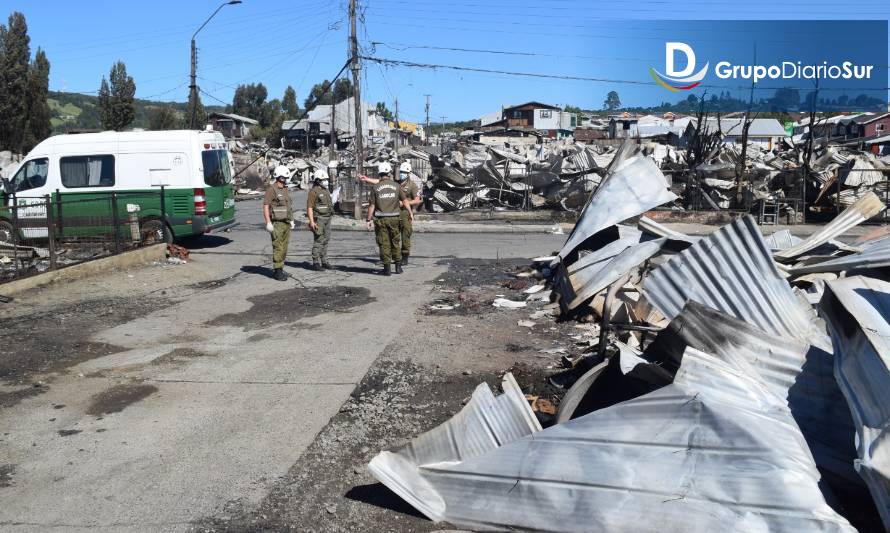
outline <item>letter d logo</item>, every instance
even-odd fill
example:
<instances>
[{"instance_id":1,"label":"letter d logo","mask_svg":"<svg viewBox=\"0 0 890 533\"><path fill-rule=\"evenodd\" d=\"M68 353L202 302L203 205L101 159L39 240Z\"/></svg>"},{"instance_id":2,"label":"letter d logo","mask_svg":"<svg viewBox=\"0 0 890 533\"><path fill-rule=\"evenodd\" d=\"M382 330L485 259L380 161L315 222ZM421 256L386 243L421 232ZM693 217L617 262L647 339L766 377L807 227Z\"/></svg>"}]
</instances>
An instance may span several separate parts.
<instances>
[{"instance_id":1,"label":"letter d logo","mask_svg":"<svg viewBox=\"0 0 890 533\"><path fill-rule=\"evenodd\" d=\"M670 77L683 78L688 76L693 73L695 67L696 61L695 53L688 44L679 42L668 42L665 47L666 55L665 66L666 64L666 75ZM686 55L687 61L686 67L681 71L675 71L674 62L676 52L681 52Z\"/></svg>"},{"instance_id":2,"label":"letter d logo","mask_svg":"<svg viewBox=\"0 0 890 533\"><path fill-rule=\"evenodd\" d=\"M699 85L707 72L709 62L697 73L693 75L696 64L696 57L692 47L685 43L679 42L666 42L665 47L665 69L668 74L662 74L650 66L650 73L658 84L673 92L680 90L689 90ZM685 68L680 71L675 70L675 58L677 52L682 52L686 57L687 63Z\"/></svg>"}]
</instances>

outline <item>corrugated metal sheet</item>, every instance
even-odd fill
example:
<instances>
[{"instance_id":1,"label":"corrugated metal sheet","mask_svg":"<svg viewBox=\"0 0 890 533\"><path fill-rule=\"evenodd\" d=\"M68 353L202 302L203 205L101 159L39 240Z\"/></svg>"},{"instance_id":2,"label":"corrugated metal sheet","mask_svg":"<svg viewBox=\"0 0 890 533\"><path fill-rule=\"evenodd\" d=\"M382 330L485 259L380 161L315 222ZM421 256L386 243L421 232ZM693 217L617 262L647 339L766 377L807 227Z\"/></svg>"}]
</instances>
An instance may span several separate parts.
<instances>
[{"instance_id":1,"label":"corrugated metal sheet","mask_svg":"<svg viewBox=\"0 0 890 533\"><path fill-rule=\"evenodd\" d=\"M784 401L767 388L762 378L735 358L728 361L687 348L673 383L654 392L502 444L474 457L459 461L429 453L421 460L411 451L414 444L394 453L384 452L372 461L371 470L378 479L434 521L442 521L473 530L606 531L663 532L672 531L854 531L850 524L827 505L819 487L820 476L805 442ZM434 449L448 449L447 435L443 433Z\"/></svg>"},{"instance_id":2,"label":"corrugated metal sheet","mask_svg":"<svg viewBox=\"0 0 890 533\"><path fill-rule=\"evenodd\" d=\"M819 272L835 272L881 268L890 266L890 239L883 239L873 245L865 247L861 252L813 264L797 266L789 268L788 272L793 275L800 275Z\"/></svg>"},{"instance_id":3,"label":"corrugated metal sheet","mask_svg":"<svg viewBox=\"0 0 890 533\"><path fill-rule=\"evenodd\" d=\"M868 486L886 528L890 530L890 324L886 321L890 314L890 283L867 277L856 276L829 282L819 308L826 318L835 348L835 375L852 414L857 429L857 470Z\"/></svg>"},{"instance_id":4,"label":"corrugated metal sheet","mask_svg":"<svg viewBox=\"0 0 890 533\"><path fill-rule=\"evenodd\" d=\"M812 452L818 466L854 483L859 481L853 467L855 452L853 445L854 424L833 374L834 358L831 354L804 342L787 336L770 335L746 322L732 317L691 300L658 338L662 343L669 334L675 336L688 346L727 359L734 357L753 367L773 393L786 401Z\"/></svg>"},{"instance_id":5,"label":"corrugated metal sheet","mask_svg":"<svg viewBox=\"0 0 890 533\"><path fill-rule=\"evenodd\" d=\"M666 237L673 240L689 242L691 244L696 242L700 238L687 235L669 228L645 216L641 216L638 222L638 228L643 231L659 237Z\"/></svg>"},{"instance_id":6,"label":"corrugated metal sheet","mask_svg":"<svg viewBox=\"0 0 890 533\"><path fill-rule=\"evenodd\" d=\"M778 260L791 260L839 236L846 231L882 212L886 207L874 192L868 192L828 224L803 241L792 247L776 252L774 257Z\"/></svg>"},{"instance_id":7,"label":"corrugated metal sheet","mask_svg":"<svg viewBox=\"0 0 890 533\"><path fill-rule=\"evenodd\" d=\"M643 282L643 292L656 309L669 319L675 318L690 299L749 323L771 334L782 335L827 347L827 338L815 329L813 312L795 296L786 280L779 274L755 221L751 216L744 216L719 229L654 270Z\"/></svg>"},{"instance_id":8,"label":"corrugated metal sheet","mask_svg":"<svg viewBox=\"0 0 890 533\"><path fill-rule=\"evenodd\" d=\"M765 237L765 241L769 249L775 251L788 249L802 242L804 240L795 236L787 229L785 229L774 233Z\"/></svg>"},{"instance_id":9,"label":"corrugated metal sheet","mask_svg":"<svg viewBox=\"0 0 890 533\"><path fill-rule=\"evenodd\" d=\"M644 156L634 156L620 164L604 178L583 211L573 231L559 253L560 257L566 257L587 238L604 229L658 206L675 200L676 196L667 189L667 183L664 176L652 160Z\"/></svg>"}]
</instances>

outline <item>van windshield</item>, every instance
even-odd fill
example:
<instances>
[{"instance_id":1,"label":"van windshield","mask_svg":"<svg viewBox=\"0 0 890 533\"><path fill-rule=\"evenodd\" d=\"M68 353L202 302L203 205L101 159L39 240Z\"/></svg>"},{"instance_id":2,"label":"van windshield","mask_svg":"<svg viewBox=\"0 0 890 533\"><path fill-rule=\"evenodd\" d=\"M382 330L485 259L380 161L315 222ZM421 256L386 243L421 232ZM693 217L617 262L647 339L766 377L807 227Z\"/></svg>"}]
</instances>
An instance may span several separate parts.
<instances>
[{"instance_id":1,"label":"van windshield","mask_svg":"<svg viewBox=\"0 0 890 533\"><path fill-rule=\"evenodd\" d=\"M46 184L48 171L48 158L41 158L27 161L12 178L11 183L12 191L17 193L41 187Z\"/></svg>"},{"instance_id":2,"label":"van windshield","mask_svg":"<svg viewBox=\"0 0 890 533\"><path fill-rule=\"evenodd\" d=\"M202 152L202 159L205 184L209 186L220 186L225 185L231 182L231 169L226 150L208 150Z\"/></svg>"}]
</instances>

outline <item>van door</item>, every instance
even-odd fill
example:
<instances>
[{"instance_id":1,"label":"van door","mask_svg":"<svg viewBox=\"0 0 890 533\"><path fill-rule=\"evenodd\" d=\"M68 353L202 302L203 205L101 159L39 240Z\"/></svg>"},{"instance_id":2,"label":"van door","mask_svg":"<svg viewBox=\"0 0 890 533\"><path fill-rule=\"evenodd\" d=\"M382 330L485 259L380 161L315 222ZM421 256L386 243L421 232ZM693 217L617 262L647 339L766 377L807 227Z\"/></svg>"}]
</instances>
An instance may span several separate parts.
<instances>
[{"instance_id":1,"label":"van door","mask_svg":"<svg viewBox=\"0 0 890 533\"><path fill-rule=\"evenodd\" d=\"M49 168L49 158L33 158L23 163L10 182L10 187L15 196L15 204L19 207L10 214L10 218L17 218L17 225L21 228L21 236L25 239L48 238L46 204L42 188L46 185ZM6 195L6 201L9 206L13 205L12 195Z\"/></svg>"},{"instance_id":2,"label":"van door","mask_svg":"<svg viewBox=\"0 0 890 533\"><path fill-rule=\"evenodd\" d=\"M234 217L234 191L232 185L232 166L229 160L228 151L224 149L202 150L202 162L205 187L206 208L208 223L212 225L230 220Z\"/></svg>"}]
</instances>

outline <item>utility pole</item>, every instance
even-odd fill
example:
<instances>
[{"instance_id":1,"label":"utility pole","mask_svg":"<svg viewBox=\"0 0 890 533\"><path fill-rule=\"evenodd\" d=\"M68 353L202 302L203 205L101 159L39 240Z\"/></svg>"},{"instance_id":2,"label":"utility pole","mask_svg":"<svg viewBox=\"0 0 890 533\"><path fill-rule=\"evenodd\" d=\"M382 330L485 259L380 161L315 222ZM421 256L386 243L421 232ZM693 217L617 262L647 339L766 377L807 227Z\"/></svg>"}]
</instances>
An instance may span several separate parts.
<instances>
[{"instance_id":1,"label":"utility pole","mask_svg":"<svg viewBox=\"0 0 890 533\"><path fill-rule=\"evenodd\" d=\"M431 95L429 94L425 94L426 103L425 104L425 110L426 118L425 123L427 142L431 134L430 127L430 119L429 114L430 108L430 104L429 100Z\"/></svg>"},{"instance_id":2,"label":"utility pole","mask_svg":"<svg viewBox=\"0 0 890 533\"><path fill-rule=\"evenodd\" d=\"M445 122L446 116L440 116L441 120L441 126L439 138L439 142L440 146L442 146L444 141L444 134Z\"/></svg>"},{"instance_id":3,"label":"utility pole","mask_svg":"<svg viewBox=\"0 0 890 533\"><path fill-rule=\"evenodd\" d=\"M351 65L353 79L354 93L355 129L354 143L355 149L355 166L354 187L355 191L354 216L356 220L360 220L362 213L361 196L362 186L357 177L363 173L363 147L362 110L360 84L360 66L358 54L358 45L356 25L356 0L349 0L350 35Z\"/></svg>"},{"instance_id":4,"label":"utility pole","mask_svg":"<svg viewBox=\"0 0 890 533\"><path fill-rule=\"evenodd\" d=\"M400 129L401 130L400 126L399 115L399 105L397 96L394 100L395 112L396 136L397 134L395 146L397 150L400 145L401 143Z\"/></svg>"},{"instance_id":5,"label":"utility pole","mask_svg":"<svg viewBox=\"0 0 890 533\"><path fill-rule=\"evenodd\" d=\"M332 87L330 123L330 159L334 160L336 153L336 133L335 106L336 108L335 99L335 94Z\"/></svg>"},{"instance_id":6,"label":"utility pole","mask_svg":"<svg viewBox=\"0 0 890 533\"><path fill-rule=\"evenodd\" d=\"M191 39L190 82L190 96L189 96L191 108L190 113L190 129L196 129L196 118L198 94L196 80L197 56L196 37L199 32L204 28L217 13L227 5L234 5L241 4L243 0L230 0L221 4L205 21L194 33Z\"/></svg>"},{"instance_id":7,"label":"utility pole","mask_svg":"<svg viewBox=\"0 0 890 533\"><path fill-rule=\"evenodd\" d=\"M195 38L193 37L191 41L191 52L190 87L189 102L191 106L190 121L190 129L196 129L197 97L196 72L197 60L197 51Z\"/></svg>"}]
</instances>

